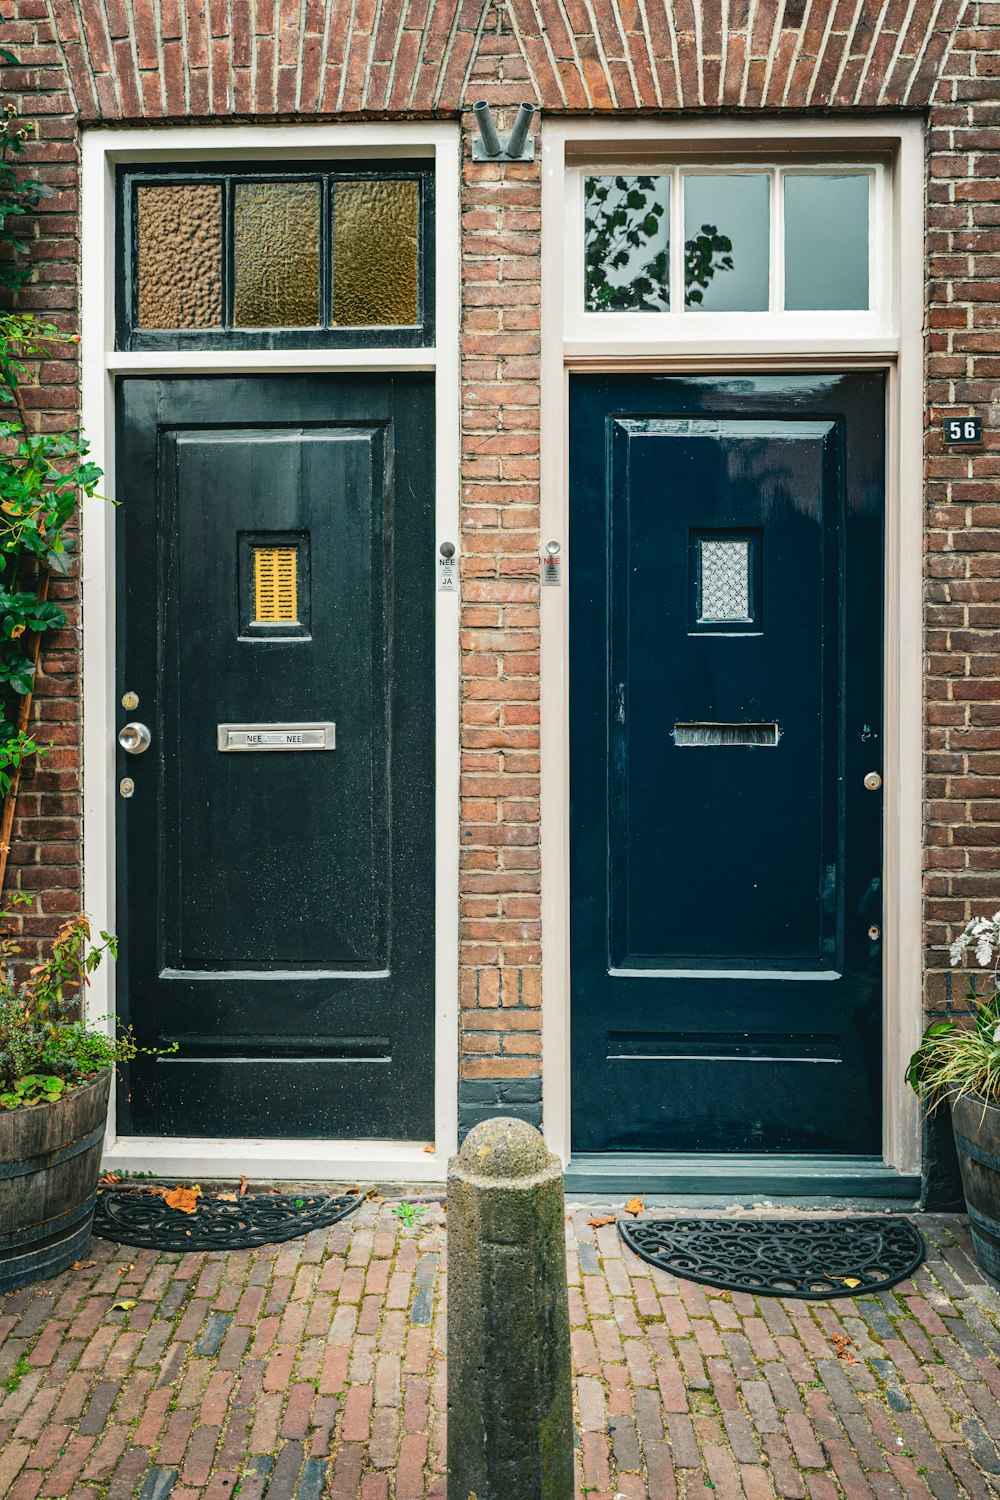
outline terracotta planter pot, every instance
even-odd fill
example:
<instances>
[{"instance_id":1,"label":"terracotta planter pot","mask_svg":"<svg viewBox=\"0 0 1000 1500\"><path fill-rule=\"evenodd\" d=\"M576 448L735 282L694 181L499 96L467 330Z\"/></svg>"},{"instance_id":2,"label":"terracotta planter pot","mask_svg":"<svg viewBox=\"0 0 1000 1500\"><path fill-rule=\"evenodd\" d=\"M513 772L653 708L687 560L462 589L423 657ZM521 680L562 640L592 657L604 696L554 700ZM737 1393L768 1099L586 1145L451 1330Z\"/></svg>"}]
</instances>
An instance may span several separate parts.
<instances>
[{"instance_id":1,"label":"terracotta planter pot","mask_svg":"<svg viewBox=\"0 0 1000 1500\"><path fill-rule=\"evenodd\" d=\"M1000 1109L969 1094L952 1102L952 1119L973 1243L978 1261L991 1283L1000 1288Z\"/></svg>"},{"instance_id":2,"label":"terracotta planter pot","mask_svg":"<svg viewBox=\"0 0 1000 1500\"><path fill-rule=\"evenodd\" d=\"M0 1291L12 1290L59 1273L81 1255L89 1244L107 1113L112 1070L106 1069L89 1084L71 1091L57 1102L0 1113Z\"/></svg>"}]
</instances>

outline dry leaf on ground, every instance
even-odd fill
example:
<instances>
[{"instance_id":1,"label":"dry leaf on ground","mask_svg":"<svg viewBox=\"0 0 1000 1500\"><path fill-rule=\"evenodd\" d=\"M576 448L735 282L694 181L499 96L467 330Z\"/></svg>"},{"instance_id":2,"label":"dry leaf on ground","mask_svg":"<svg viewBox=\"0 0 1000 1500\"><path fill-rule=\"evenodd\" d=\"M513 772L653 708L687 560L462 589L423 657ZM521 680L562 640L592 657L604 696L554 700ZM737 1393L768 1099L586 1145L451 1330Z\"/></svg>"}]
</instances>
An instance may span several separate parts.
<instances>
[{"instance_id":1,"label":"dry leaf on ground","mask_svg":"<svg viewBox=\"0 0 1000 1500\"><path fill-rule=\"evenodd\" d=\"M642 1212L644 1208L643 1200L637 1196L633 1196L625 1205L625 1211L635 1216Z\"/></svg>"},{"instance_id":2,"label":"dry leaf on ground","mask_svg":"<svg viewBox=\"0 0 1000 1500\"><path fill-rule=\"evenodd\" d=\"M235 1192L221 1192L216 1195L218 1201L229 1202L238 1202L238 1194Z\"/></svg>"},{"instance_id":3,"label":"dry leaf on ground","mask_svg":"<svg viewBox=\"0 0 1000 1500\"><path fill-rule=\"evenodd\" d=\"M164 1201L168 1207L185 1213L192 1214L196 1212L198 1196L201 1196L200 1189L183 1187L179 1186L167 1194Z\"/></svg>"},{"instance_id":4,"label":"dry leaf on ground","mask_svg":"<svg viewBox=\"0 0 1000 1500\"><path fill-rule=\"evenodd\" d=\"M109 1171L101 1175L98 1180L100 1185L107 1186L118 1184L121 1180L120 1174Z\"/></svg>"},{"instance_id":5,"label":"dry leaf on ground","mask_svg":"<svg viewBox=\"0 0 1000 1500\"><path fill-rule=\"evenodd\" d=\"M605 1226L616 1221L616 1215L612 1214L593 1217L587 1221L589 1225L596 1228Z\"/></svg>"},{"instance_id":6,"label":"dry leaf on ground","mask_svg":"<svg viewBox=\"0 0 1000 1500\"><path fill-rule=\"evenodd\" d=\"M849 1365L853 1365L858 1363L851 1346L851 1340L844 1334L832 1333L830 1337L839 1358Z\"/></svg>"},{"instance_id":7,"label":"dry leaf on ground","mask_svg":"<svg viewBox=\"0 0 1000 1500\"><path fill-rule=\"evenodd\" d=\"M429 1154L433 1155L436 1149L434 1143L429 1143L424 1146L423 1150L425 1154Z\"/></svg>"},{"instance_id":8,"label":"dry leaf on ground","mask_svg":"<svg viewBox=\"0 0 1000 1500\"><path fill-rule=\"evenodd\" d=\"M241 1197L245 1196L247 1192L247 1187L248 1185L246 1175L241 1174L240 1178L239 1195Z\"/></svg>"},{"instance_id":9,"label":"dry leaf on ground","mask_svg":"<svg viewBox=\"0 0 1000 1500\"><path fill-rule=\"evenodd\" d=\"M112 1303L112 1310L118 1310L129 1311L137 1306L137 1300L133 1299L122 1299Z\"/></svg>"}]
</instances>

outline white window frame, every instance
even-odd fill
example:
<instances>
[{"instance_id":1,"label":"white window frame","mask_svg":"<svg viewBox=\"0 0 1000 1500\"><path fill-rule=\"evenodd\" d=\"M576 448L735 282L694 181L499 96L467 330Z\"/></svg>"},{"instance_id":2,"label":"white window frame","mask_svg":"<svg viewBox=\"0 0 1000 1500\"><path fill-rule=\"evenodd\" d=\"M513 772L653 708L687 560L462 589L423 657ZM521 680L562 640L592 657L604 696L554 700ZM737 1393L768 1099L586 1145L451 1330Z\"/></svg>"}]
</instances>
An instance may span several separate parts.
<instances>
[{"instance_id":1,"label":"white window frame","mask_svg":"<svg viewBox=\"0 0 1000 1500\"><path fill-rule=\"evenodd\" d=\"M436 541L459 543L459 299L460 165L458 125L430 122L147 128L84 131L82 151L82 421L103 474L102 491L111 500L115 493L114 380L128 374L194 375L215 374L429 371L435 375ZM418 158L435 162L436 343L431 347L133 352L115 350L115 175L118 165L211 162L224 154L227 160L329 160ZM106 1167L174 1176L231 1177L248 1168L261 1177L321 1180L441 1181L457 1144L458 1022L459 672L458 593L435 593L436 853L435 974L435 1141L220 1139L120 1136L112 1097L104 1159ZM119 691L116 656L114 507L92 500L82 512L84 904L96 927L115 932L116 729ZM88 997L88 1015L111 1030L115 1011L115 966L106 964L94 975ZM435 556L427 557L427 588L435 588Z\"/></svg>"},{"instance_id":2,"label":"white window frame","mask_svg":"<svg viewBox=\"0 0 1000 1500\"><path fill-rule=\"evenodd\" d=\"M924 197L924 125L915 119L858 116L847 119L546 121L542 139L542 279L541 528L543 542L559 540L567 574L573 568L568 493L568 378L572 371L737 372L877 369L886 372L888 389L886 477L883 995L883 1161L902 1173L920 1169L919 1107L904 1078L905 1063L922 1033L922 692ZM577 313L582 304L582 200L579 171L644 170L668 161L881 162L885 171L883 237L873 242L884 261L879 333L849 327L843 315L794 328L766 314L751 328L734 315L684 317L693 329L671 339L655 323L668 315L618 315ZM568 589L541 590L541 802L544 1122L547 1144L566 1162L570 1155L570 1087ZM568 269L579 245L579 298L568 306Z\"/></svg>"},{"instance_id":3,"label":"white window frame","mask_svg":"<svg viewBox=\"0 0 1000 1500\"><path fill-rule=\"evenodd\" d=\"M891 234L890 161L869 156L819 161L788 156L780 160L696 159L575 167L567 169L565 245L566 335L569 340L614 340L629 344L664 341L729 347L734 338L798 339L808 341L833 334L855 340L880 339L893 335L889 264L879 250ZM670 179L670 312L595 312L585 310L584 241L584 181L588 176L616 174L666 176ZM760 175L769 179L769 309L752 312L719 312L683 309L681 293L684 285L684 209L683 176L692 170L700 175ZM784 173L823 175L868 175L870 180L868 256L869 266L869 308L862 310L784 311Z\"/></svg>"}]
</instances>

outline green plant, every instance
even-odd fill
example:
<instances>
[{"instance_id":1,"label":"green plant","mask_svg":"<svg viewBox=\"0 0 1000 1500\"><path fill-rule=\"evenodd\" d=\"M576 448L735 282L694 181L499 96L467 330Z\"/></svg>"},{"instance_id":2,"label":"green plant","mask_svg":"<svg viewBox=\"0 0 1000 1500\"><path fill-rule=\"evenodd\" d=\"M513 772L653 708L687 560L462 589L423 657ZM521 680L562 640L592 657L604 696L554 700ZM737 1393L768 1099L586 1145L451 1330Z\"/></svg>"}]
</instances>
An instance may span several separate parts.
<instances>
[{"instance_id":1,"label":"green plant","mask_svg":"<svg viewBox=\"0 0 1000 1500\"><path fill-rule=\"evenodd\" d=\"M31 315L7 309L0 311L0 405L8 409L0 421L0 796L14 797L23 760L46 751L27 730L30 701L36 675L41 635L66 624L65 610L48 598L49 577L69 572L73 542L70 532L81 494L93 496L102 473L88 458L88 444L77 428L35 432L29 422L22 388L40 362L66 352L79 338ZM0 288L13 295L30 277L32 217L51 190L25 167L22 157L35 125L22 120L14 103L7 103L0 118ZM0 47L0 63L16 64L15 55Z\"/></svg>"},{"instance_id":2,"label":"green plant","mask_svg":"<svg viewBox=\"0 0 1000 1500\"><path fill-rule=\"evenodd\" d=\"M408 1229L420 1222L420 1216L427 1213L427 1206L419 1203L413 1204L404 1201L394 1207L392 1211L393 1215L400 1219Z\"/></svg>"},{"instance_id":3,"label":"green plant","mask_svg":"<svg viewBox=\"0 0 1000 1500\"><path fill-rule=\"evenodd\" d=\"M106 955L117 955L117 939L102 931L99 944L92 941L89 920L81 913L65 923L50 945L48 956L24 975L17 940L9 934L0 938L0 1108L7 1110L35 1107L58 1100L66 1091L93 1078L104 1067L133 1060L138 1050L130 1030L121 1030L116 1038L94 1029L80 1018L82 995L87 983ZM13 897L13 905L31 904L35 898L21 894ZM8 920L12 912L0 913L0 920Z\"/></svg>"},{"instance_id":4,"label":"green plant","mask_svg":"<svg viewBox=\"0 0 1000 1500\"><path fill-rule=\"evenodd\" d=\"M21 1354L12 1369L2 1382L4 1390L9 1394L17 1391L25 1375L29 1373L29 1364L26 1356Z\"/></svg>"},{"instance_id":5,"label":"green plant","mask_svg":"<svg viewBox=\"0 0 1000 1500\"><path fill-rule=\"evenodd\" d=\"M35 129L34 123L21 120L16 105L10 102L4 108L0 123L0 240L5 252L0 260L0 286L15 290L30 278L31 272L27 259L30 247L25 237L29 230L30 218L37 210L42 199L52 195L52 190L40 180L24 173L20 160ZM16 55L5 48L0 48L0 64L17 66Z\"/></svg>"},{"instance_id":6,"label":"green plant","mask_svg":"<svg viewBox=\"0 0 1000 1500\"><path fill-rule=\"evenodd\" d=\"M979 967L991 971L987 987L980 993L970 977L966 1016L959 1021L949 1019L931 1022L910 1061L906 1078L931 1111L947 1100L969 1094L988 1104L1000 1106L1000 989L996 970L1000 959L1000 911L992 918L973 918L951 947L951 964L956 967L972 947Z\"/></svg>"}]
</instances>

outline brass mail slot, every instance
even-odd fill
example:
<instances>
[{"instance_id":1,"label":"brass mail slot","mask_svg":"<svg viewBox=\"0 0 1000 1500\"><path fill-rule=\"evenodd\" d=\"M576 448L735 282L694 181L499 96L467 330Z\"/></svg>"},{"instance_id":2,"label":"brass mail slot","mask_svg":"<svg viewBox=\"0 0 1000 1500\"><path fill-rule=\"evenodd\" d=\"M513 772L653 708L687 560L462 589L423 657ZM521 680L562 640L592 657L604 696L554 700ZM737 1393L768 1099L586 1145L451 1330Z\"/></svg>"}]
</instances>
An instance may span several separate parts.
<instances>
[{"instance_id":1,"label":"brass mail slot","mask_svg":"<svg viewBox=\"0 0 1000 1500\"><path fill-rule=\"evenodd\" d=\"M217 729L217 747L220 752L262 752L335 750L335 724L331 722L309 723L218 724Z\"/></svg>"}]
</instances>

